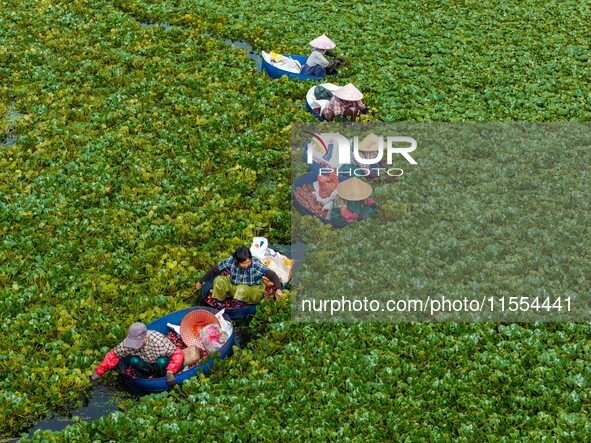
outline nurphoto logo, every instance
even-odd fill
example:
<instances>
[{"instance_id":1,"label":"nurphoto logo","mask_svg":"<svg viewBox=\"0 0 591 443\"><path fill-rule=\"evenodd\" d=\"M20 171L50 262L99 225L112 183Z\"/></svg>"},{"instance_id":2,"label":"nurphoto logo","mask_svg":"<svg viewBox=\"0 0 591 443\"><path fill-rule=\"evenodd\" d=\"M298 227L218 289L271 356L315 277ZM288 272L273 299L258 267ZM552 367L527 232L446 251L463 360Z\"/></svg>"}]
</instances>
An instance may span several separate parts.
<instances>
[{"instance_id":1,"label":"nurphoto logo","mask_svg":"<svg viewBox=\"0 0 591 443\"><path fill-rule=\"evenodd\" d=\"M393 163L396 155L401 155L409 164L416 165L417 163L410 154L418 147L415 138L404 136L379 136L372 133L359 142L359 136L354 136L351 140L339 133L311 133L312 139L306 144L306 162L311 165L314 161L321 165L320 174L336 173L338 175L345 175L361 177L370 175L372 173L379 175L383 173L392 176L399 176L403 175L403 169L390 167ZM360 167L344 170L339 170L340 165L351 165L352 163ZM384 160L384 150L386 155Z\"/></svg>"}]
</instances>

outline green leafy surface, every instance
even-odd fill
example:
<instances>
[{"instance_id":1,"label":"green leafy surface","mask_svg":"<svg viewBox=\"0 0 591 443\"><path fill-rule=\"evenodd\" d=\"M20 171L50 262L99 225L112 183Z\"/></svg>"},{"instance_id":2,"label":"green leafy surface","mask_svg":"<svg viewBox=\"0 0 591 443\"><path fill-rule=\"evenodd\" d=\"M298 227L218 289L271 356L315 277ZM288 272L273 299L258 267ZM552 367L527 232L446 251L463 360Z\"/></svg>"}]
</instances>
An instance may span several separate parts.
<instances>
[{"instance_id":1,"label":"green leafy surface","mask_svg":"<svg viewBox=\"0 0 591 443\"><path fill-rule=\"evenodd\" d=\"M586 166L591 159L590 125L571 123L526 124L458 123L387 124L373 127L377 133L413 135L417 141L417 149L413 153L418 165L395 160L406 172L395 180L385 176L372 181L372 197L380 204L377 217L341 230L321 228L318 220L294 216L293 238L310 244L303 268L298 271L298 299L293 309L299 309L298 302L313 298L319 300L351 299L380 301L383 308L390 300L463 300L485 301L486 309L438 317L428 313L390 312L365 313L365 321L403 320L512 321L589 321L591 285L589 274L591 262L591 210L591 177ZM525 309L511 312L508 308L509 300L521 299L558 302L556 307ZM332 319L326 311L313 315L302 312L298 319L320 319L338 321L358 318L360 313L336 314ZM504 310L498 302L491 312L491 297L504 299ZM572 301L567 313L566 300Z\"/></svg>"},{"instance_id":2,"label":"green leafy surface","mask_svg":"<svg viewBox=\"0 0 591 443\"><path fill-rule=\"evenodd\" d=\"M0 31L0 292L2 320L0 333L0 436L14 436L51 410L76 406L90 387L87 377L106 351L124 337L127 325L135 320L151 321L194 300L194 280L215 262L259 233L284 244L290 238L289 132L291 122L315 120L301 105L310 82L268 81L243 52L214 37L246 40L258 50L307 53L309 40L326 31L349 61L338 82L354 82L365 94L370 121L588 121L590 116L588 2L321 2L176 1L171 3L1 0ZM185 391L148 397L94 423L81 423L59 433L38 432L36 441L168 441L216 435L220 441L273 440L542 441L586 441L589 437L589 333L587 325L307 325L287 323L287 308L274 305L254 319L266 335L238 358L226 360L211 378L192 381ZM575 245L580 234L590 238L587 226L568 226L566 244ZM588 287L589 272L578 262L570 279ZM480 160L473 158L475 186L484 186ZM412 205L419 199L409 188L399 202Z\"/></svg>"}]
</instances>

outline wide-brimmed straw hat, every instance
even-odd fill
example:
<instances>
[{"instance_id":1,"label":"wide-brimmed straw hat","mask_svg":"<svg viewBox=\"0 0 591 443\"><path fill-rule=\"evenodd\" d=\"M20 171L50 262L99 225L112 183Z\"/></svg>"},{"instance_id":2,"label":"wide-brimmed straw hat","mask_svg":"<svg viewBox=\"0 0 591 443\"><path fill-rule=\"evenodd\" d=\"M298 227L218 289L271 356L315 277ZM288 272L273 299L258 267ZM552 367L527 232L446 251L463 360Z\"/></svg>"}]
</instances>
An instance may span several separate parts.
<instances>
[{"instance_id":1,"label":"wide-brimmed straw hat","mask_svg":"<svg viewBox=\"0 0 591 443\"><path fill-rule=\"evenodd\" d=\"M329 38L324 34L316 38L309 43L312 47L317 49L324 50L334 49L336 47L336 43L335 43Z\"/></svg>"},{"instance_id":2,"label":"wide-brimmed straw hat","mask_svg":"<svg viewBox=\"0 0 591 443\"><path fill-rule=\"evenodd\" d=\"M372 193L372 187L367 183L363 181L358 178L354 177L354 178L349 179L342 182L338 185L337 190L338 195L345 200L350 201L357 201L364 200L369 197Z\"/></svg>"},{"instance_id":3,"label":"wide-brimmed straw hat","mask_svg":"<svg viewBox=\"0 0 591 443\"><path fill-rule=\"evenodd\" d=\"M345 86L333 92L335 96L343 100L350 101L355 101L363 99L363 95L351 82Z\"/></svg>"},{"instance_id":4,"label":"wide-brimmed straw hat","mask_svg":"<svg viewBox=\"0 0 591 443\"><path fill-rule=\"evenodd\" d=\"M358 147L359 151L366 152L377 152L379 149L379 145L380 137L379 137L373 133L369 133L359 144Z\"/></svg>"},{"instance_id":5,"label":"wide-brimmed straw hat","mask_svg":"<svg viewBox=\"0 0 591 443\"><path fill-rule=\"evenodd\" d=\"M219 322L215 316L215 315L204 309L196 309L186 314L183 318L180 325L180 333L182 341L188 346L195 345L201 348L203 347L201 340L201 330L208 325L215 324L219 325Z\"/></svg>"}]
</instances>

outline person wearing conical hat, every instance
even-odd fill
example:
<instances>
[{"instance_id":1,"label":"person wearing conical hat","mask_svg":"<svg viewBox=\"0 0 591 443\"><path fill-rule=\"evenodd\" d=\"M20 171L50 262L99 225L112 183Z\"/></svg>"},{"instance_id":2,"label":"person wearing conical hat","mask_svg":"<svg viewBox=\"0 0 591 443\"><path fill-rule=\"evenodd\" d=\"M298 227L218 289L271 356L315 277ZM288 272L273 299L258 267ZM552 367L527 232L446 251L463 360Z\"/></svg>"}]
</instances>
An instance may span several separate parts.
<instances>
[{"instance_id":1,"label":"person wearing conical hat","mask_svg":"<svg viewBox=\"0 0 591 443\"><path fill-rule=\"evenodd\" d=\"M359 142L358 149L359 158L367 159L376 159L379 149L380 137L373 133L372 132ZM383 159L372 164L363 164L356 161L354 163L360 167L369 169L369 173L364 177L369 178L374 178L379 176L379 172L374 169L376 168L385 167Z\"/></svg>"},{"instance_id":2,"label":"person wearing conical hat","mask_svg":"<svg viewBox=\"0 0 591 443\"><path fill-rule=\"evenodd\" d=\"M309 42L313 49L302 68L300 74L322 77L335 73L335 68L345 61L344 57L338 56L331 50L337 46L334 42L324 34ZM332 57L332 60L328 60L325 56Z\"/></svg>"},{"instance_id":3,"label":"person wearing conical hat","mask_svg":"<svg viewBox=\"0 0 591 443\"><path fill-rule=\"evenodd\" d=\"M375 201L370 198L373 190L369 184L358 178L354 177L340 183L337 188L337 194L331 214L331 220L341 222L351 222L356 220L369 218L375 216Z\"/></svg>"},{"instance_id":4,"label":"person wearing conical hat","mask_svg":"<svg viewBox=\"0 0 591 443\"><path fill-rule=\"evenodd\" d=\"M345 86L333 92L333 96L322 112L322 117L327 121L331 121L336 117L343 116L341 117L348 118L354 122L360 114L367 114L368 110L366 106L361 100L364 96L351 82Z\"/></svg>"},{"instance_id":5,"label":"person wearing conical hat","mask_svg":"<svg viewBox=\"0 0 591 443\"><path fill-rule=\"evenodd\" d=\"M340 182L337 188L337 193L339 197L348 202L353 202L362 201L370 197L372 193L373 189L369 184L358 178L354 177L347 180Z\"/></svg>"}]
</instances>

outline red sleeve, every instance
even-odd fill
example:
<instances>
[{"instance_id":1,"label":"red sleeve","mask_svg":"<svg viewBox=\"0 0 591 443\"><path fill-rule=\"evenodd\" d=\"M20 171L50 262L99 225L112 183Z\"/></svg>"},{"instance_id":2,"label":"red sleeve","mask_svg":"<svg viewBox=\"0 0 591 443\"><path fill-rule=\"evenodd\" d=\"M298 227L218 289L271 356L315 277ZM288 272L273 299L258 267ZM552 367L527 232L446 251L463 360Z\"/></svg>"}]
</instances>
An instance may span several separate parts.
<instances>
[{"instance_id":1,"label":"red sleeve","mask_svg":"<svg viewBox=\"0 0 591 443\"><path fill-rule=\"evenodd\" d=\"M166 369L167 371L171 371L175 373L179 370L183 363L184 357L184 353L181 349L177 349L172 355Z\"/></svg>"},{"instance_id":2,"label":"red sleeve","mask_svg":"<svg viewBox=\"0 0 591 443\"><path fill-rule=\"evenodd\" d=\"M120 358L115 354L114 350L110 350L105 357L103 361L96 370L97 375L102 376L106 371L111 369L117 365L120 360Z\"/></svg>"}]
</instances>

